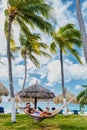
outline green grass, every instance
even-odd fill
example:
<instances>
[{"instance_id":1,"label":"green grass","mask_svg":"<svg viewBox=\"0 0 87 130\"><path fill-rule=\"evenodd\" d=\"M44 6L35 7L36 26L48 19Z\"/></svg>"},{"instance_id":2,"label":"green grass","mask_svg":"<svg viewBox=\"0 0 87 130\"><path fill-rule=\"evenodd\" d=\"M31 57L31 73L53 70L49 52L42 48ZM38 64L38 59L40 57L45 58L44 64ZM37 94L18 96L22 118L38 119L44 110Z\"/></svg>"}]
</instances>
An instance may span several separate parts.
<instances>
[{"instance_id":1,"label":"green grass","mask_svg":"<svg viewBox=\"0 0 87 130\"><path fill-rule=\"evenodd\" d=\"M9 114L0 114L0 130L87 130L87 118L86 116L74 115L70 115L67 117L66 117L63 115L58 115L54 118L46 119L43 121L39 123L35 123L31 118L24 114L22 115L18 114L16 118L17 120L17 122L15 123L11 123L11 115Z\"/></svg>"}]
</instances>

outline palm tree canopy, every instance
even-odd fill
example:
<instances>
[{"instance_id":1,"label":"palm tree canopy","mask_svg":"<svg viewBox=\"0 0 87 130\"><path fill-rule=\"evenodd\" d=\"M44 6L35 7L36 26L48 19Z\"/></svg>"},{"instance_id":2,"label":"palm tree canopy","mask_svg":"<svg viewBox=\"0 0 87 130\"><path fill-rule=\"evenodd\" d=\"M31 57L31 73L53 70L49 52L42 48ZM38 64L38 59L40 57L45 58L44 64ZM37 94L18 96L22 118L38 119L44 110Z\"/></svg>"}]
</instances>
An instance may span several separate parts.
<instances>
[{"instance_id":1,"label":"palm tree canopy","mask_svg":"<svg viewBox=\"0 0 87 130\"><path fill-rule=\"evenodd\" d=\"M43 51L48 48L48 45L42 42L40 42L40 40L38 39L40 39L38 35L35 34L33 35L34 38L30 39L32 40L28 40L28 39L25 35L21 34L20 37L21 51L21 53L24 59L26 57L27 59L27 57L38 67L39 66L39 62L35 55L43 56L47 57L51 57L50 54L48 54L47 52ZM34 36L35 35L35 37Z\"/></svg>"},{"instance_id":2,"label":"palm tree canopy","mask_svg":"<svg viewBox=\"0 0 87 130\"><path fill-rule=\"evenodd\" d=\"M87 104L87 85L83 85L81 86L85 88L85 90L83 90L78 94L77 99L78 100L80 104Z\"/></svg>"},{"instance_id":3,"label":"palm tree canopy","mask_svg":"<svg viewBox=\"0 0 87 130\"><path fill-rule=\"evenodd\" d=\"M36 26L41 29L41 30L50 33L48 32L52 31L53 27L52 26L48 21L49 20L45 20L48 18L50 9L51 9L49 5L47 4L46 3L44 0L24 0L26 1L22 0L8 0L8 8L9 9L5 10L6 19L5 24L5 33L8 28L9 16L13 18L14 22L19 24L21 28L22 31L25 32L26 35L29 35L30 31L29 33L29 28L27 26L28 23L33 29Z\"/></svg>"},{"instance_id":4,"label":"palm tree canopy","mask_svg":"<svg viewBox=\"0 0 87 130\"><path fill-rule=\"evenodd\" d=\"M84 88L87 89L87 85L80 85Z\"/></svg>"},{"instance_id":5,"label":"palm tree canopy","mask_svg":"<svg viewBox=\"0 0 87 130\"><path fill-rule=\"evenodd\" d=\"M57 54L57 47L58 47L65 53L67 53L67 50L71 51L69 52L71 53L76 57L78 61L82 64L82 63L78 54L78 53L74 48L74 46L81 47L82 42L81 39L81 35L79 30L75 29L75 25L73 24L68 24L60 28L59 29L57 32L52 32L52 37L53 35L54 40L51 45L50 48L51 52L55 53L56 52Z\"/></svg>"},{"instance_id":6,"label":"palm tree canopy","mask_svg":"<svg viewBox=\"0 0 87 130\"><path fill-rule=\"evenodd\" d=\"M77 99L78 100L80 104L87 104L87 90L84 90L82 91L78 94Z\"/></svg>"},{"instance_id":7,"label":"palm tree canopy","mask_svg":"<svg viewBox=\"0 0 87 130\"><path fill-rule=\"evenodd\" d=\"M25 76L23 86L23 90L25 88L25 84L27 75L27 65L26 61L27 63L27 58L28 58L33 62L36 67L39 67L40 63L39 65L39 61L36 57L38 54L40 56L51 57L50 54L49 54L45 51L44 50L48 48L48 45L42 42L40 42L40 38L39 35L34 33L33 35L32 33L30 38L25 36L25 34L23 34L23 31L20 35L20 42L21 46L19 50L21 50L21 54L24 59L25 69Z\"/></svg>"},{"instance_id":8,"label":"palm tree canopy","mask_svg":"<svg viewBox=\"0 0 87 130\"><path fill-rule=\"evenodd\" d=\"M22 32L26 35L27 39L30 42L26 42L28 43L31 42L31 44L33 39L33 43L36 42L37 39L41 37L37 34L32 33L34 34L32 34L30 30L30 28L31 26L33 30L35 26L36 26L41 29L41 30L46 32L48 33L52 31L53 29L52 25L48 22L49 13L51 9L51 7L47 4L46 4L45 0L39 1L41 0L24 0L26 1L22 0L8 0L8 9L5 10L5 14L6 18L5 20L4 31L7 39L8 35L8 29L9 21L11 18L14 23L19 25L21 30L21 32ZM10 43L10 48L12 52L19 49L19 47L16 47L16 46L13 35L13 29L11 32L10 42L11 44ZM42 52L45 56L49 56L46 53ZM44 47L46 47L46 45L42 44L40 44ZM24 42L24 44L25 44L24 40L22 43Z\"/></svg>"}]
</instances>

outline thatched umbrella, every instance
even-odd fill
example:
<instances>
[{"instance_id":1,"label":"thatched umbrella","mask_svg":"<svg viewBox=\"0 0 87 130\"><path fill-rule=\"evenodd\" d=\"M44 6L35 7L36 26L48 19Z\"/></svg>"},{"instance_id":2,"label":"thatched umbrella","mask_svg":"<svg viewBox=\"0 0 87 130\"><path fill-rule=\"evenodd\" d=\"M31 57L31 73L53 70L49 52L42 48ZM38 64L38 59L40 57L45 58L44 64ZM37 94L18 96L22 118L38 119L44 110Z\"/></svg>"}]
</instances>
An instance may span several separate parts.
<instances>
[{"instance_id":1,"label":"thatched umbrella","mask_svg":"<svg viewBox=\"0 0 87 130\"><path fill-rule=\"evenodd\" d=\"M2 101L2 97L0 97L0 104Z\"/></svg>"},{"instance_id":2,"label":"thatched umbrella","mask_svg":"<svg viewBox=\"0 0 87 130\"><path fill-rule=\"evenodd\" d=\"M35 82L37 83L19 92L18 95L22 98L34 98L35 105L35 109L36 109L37 103L37 99L44 99L42 100L49 99L53 99L55 96L53 92L45 88L38 84L38 82Z\"/></svg>"},{"instance_id":3,"label":"thatched umbrella","mask_svg":"<svg viewBox=\"0 0 87 130\"><path fill-rule=\"evenodd\" d=\"M75 97L71 102L72 103L73 103L77 104L78 102L77 103L77 98L75 96L75 95L70 92L66 90L65 93L66 91L66 100L67 102L74 97ZM63 103L63 94L60 94L54 98L53 101L55 104L62 103Z\"/></svg>"},{"instance_id":4,"label":"thatched umbrella","mask_svg":"<svg viewBox=\"0 0 87 130\"><path fill-rule=\"evenodd\" d=\"M0 96L5 95L3 96L8 96L9 94L9 92L7 88L1 83L0 84Z\"/></svg>"}]
</instances>

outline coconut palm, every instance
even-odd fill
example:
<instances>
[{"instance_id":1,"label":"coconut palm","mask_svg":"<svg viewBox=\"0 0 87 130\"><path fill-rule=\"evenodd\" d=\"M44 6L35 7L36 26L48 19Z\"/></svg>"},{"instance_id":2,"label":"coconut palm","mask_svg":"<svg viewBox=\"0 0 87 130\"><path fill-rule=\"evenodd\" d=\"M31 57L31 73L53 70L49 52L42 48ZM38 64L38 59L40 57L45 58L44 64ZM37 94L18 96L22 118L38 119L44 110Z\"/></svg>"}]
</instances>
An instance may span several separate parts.
<instances>
[{"instance_id":1,"label":"coconut palm","mask_svg":"<svg viewBox=\"0 0 87 130\"><path fill-rule=\"evenodd\" d=\"M72 24L68 24L64 26L59 28L59 29L57 32L53 32L52 34L53 38L53 42L51 43L50 48L51 52L57 53L57 48L58 46L60 50L60 54L61 70L62 86L63 99L63 103L66 104L65 92L64 83L64 78L63 63L63 53L66 53L66 55L68 51L69 52L76 57L79 62L82 63L79 56L77 51L74 49L74 45L77 45L75 46L80 47L81 45L81 40L80 31L74 28L76 27ZM66 114L67 116L67 113Z\"/></svg>"},{"instance_id":2,"label":"coconut palm","mask_svg":"<svg viewBox=\"0 0 87 130\"><path fill-rule=\"evenodd\" d=\"M46 17L48 17L50 8L50 6L46 4L44 0L40 1L42 0L8 0L7 5L8 3L8 9L5 10L5 14L6 18L5 23L5 33L7 40L7 47L8 63L9 78L10 92L10 96L12 99L12 105L13 103L12 107L14 110L12 110L12 122L16 122L14 121L16 120L14 115L15 111L14 97L14 89L13 84L12 69L11 56L10 47L10 43L13 43L15 46L12 33L12 24L13 22L20 25L21 30L25 33L26 36L31 37L30 31L28 26L26 25L29 24L33 29L36 26L40 28L42 30L47 32L51 32L50 31L52 28L51 24L44 19Z\"/></svg>"},{"instance_id":3,"label":"coconut palm","mask_svg":"<svg viewBox=\"0 0 87 130\"><path fill-rule=\"evenodd\" d=\"M28 58L34 63L36 67L40 67L38 66L40 65L38 59L36 57L37 55L41 56L50 57L50 55L46 52L43 50L48 48L47 44L43 43L39 41L38 42L39 38L38 40L39 36L35 34L33 34L34 38L29 41L27 37L22 34L21 33L20 38L21 50L21 54L24 59L25 69L25 73L23 85L22 89L23 89L25 88L25 84L27 76L27 58Z\"/></svg>"},{"instance_id":4,"label":"coconut palm","mask_svg":"<svg viewBox=\"0 0 87 130\"><path fill-rule=\"evenodd\" d=\"M81 9L81 5L80 0L76 0L76 4L77 14L78 21L81 33L82 41L84 54L85 60L87 64L87 38L85 26L82 14Z\"/></svg>"},{"instance_id":5,"label":"coconut palm","mask_svg":"<svg viewBox=\"0 0 87 130\"><path fill-rule=\"evenodd\" d=\"M83 108L86 103L87 105L87 85L82 85L82 87L86 88L80 92L77 97L77 100L80 104L80 109L82 109Z\"/></svg>"}]
</instances>

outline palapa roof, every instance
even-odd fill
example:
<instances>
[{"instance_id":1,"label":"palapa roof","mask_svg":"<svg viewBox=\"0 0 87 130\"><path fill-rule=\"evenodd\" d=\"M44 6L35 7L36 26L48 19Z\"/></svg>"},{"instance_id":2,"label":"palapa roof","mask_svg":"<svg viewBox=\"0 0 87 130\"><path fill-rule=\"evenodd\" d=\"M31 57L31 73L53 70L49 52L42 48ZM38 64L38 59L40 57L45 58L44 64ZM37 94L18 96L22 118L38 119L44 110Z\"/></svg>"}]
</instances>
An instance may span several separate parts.
<instances>
[{"instance_id":1,"label":"palapa roof","mask_svg":"<svg viewBox=\"0 0 87 130\"><path fill-rule=\"evenodd\" d=\"M20 97L18 93L16 93L14 99L17 104L19 102L23 103L21 102L27 102L25 101L30 102L34 103L34 99L32 98L24 98ZM9 101L11 100L10 98Z\"/></svg>"},{"instance_id":2,"label":"palapa roof","mask_svg":"<svg viewBox=\"0 0 87 130\"><path fill-rule=\"evenodd\" d=\"M8 96L9 94L9 92L7 88L1 83L0 84L0 96L5 95L3 96Z\"/></svg>"},{"instance_id":3,"label":"palapa roof","mask_svg":"<svg viewBox=\"0 0 87 130\"><path fill-rule=\"evenodd\" d=\"M0 104L2 101L2 97L0 97Z\"/></svg>"},{"instance_id":4,"label":"palapa roof","mask_svg":"<svg viewBox=\"0 0 87 130\"><path fill-rule=\"evenodd\" d=\"M32 85L29 87L19 92L18 95L23 98L35 98L35 97L39 99L51 99L55 97L54 93L51 91L43 87L36 82L34 85Z\"/></svg>"},{"instance_id":5,"label":"palapa roof","mask_svg":"<svg viewBox=\"0 0 87 130\"><path fill-rule=\"evenodd\" d=\"M66 100L67 102L74 97L75 97L72 101L71 103L73 103L77 104L77 99L74 94L73 94L70 92L66 90ZM54 98L53 101L55 104L62 103L63 103L63 94L60 94Z\"/></svg>"},{"instance_id":6,"label":"palapa roof","mask_svg":"<svg viewBox=\"0 0 87 130\"><path fill-rule=\"evenodd\" d=\"M29 98L25 97L27 98L23 97L25 98L19 96L17 92L17 95L16 93L14 99L16 103L21 102L21 103L24 102L30 102L34 103L36 101L34 100L36 99L32 98L27 97ZM37 99L37 102L46 101L44 102L50 101L54 101L51 99ZM12 100L10 99L10 97L8 101Z\"/></svg>"}]
</instances>

